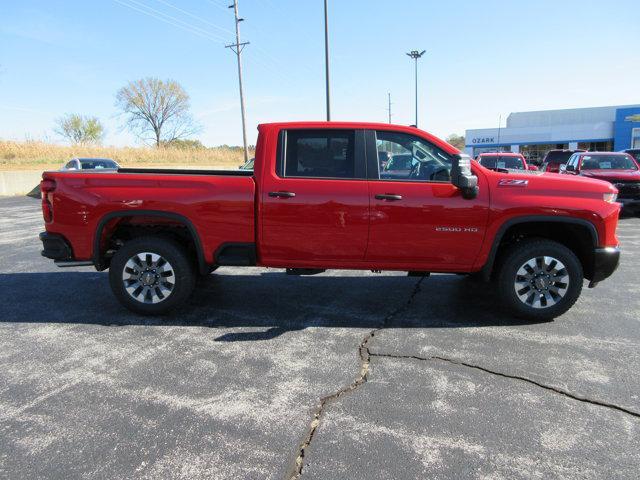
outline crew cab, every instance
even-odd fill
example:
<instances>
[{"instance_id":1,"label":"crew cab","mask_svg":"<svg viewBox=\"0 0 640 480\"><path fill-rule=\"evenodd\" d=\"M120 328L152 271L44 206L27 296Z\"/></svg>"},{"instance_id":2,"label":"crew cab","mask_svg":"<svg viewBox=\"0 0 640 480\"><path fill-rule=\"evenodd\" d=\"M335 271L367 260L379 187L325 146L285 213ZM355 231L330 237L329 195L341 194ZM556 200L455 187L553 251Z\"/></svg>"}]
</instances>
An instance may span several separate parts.
<instances>
[{"instance_id":1,"label":"crew cab","mask_svg":"<svg viewBox=\"0 0 640 480\"><path fill-rule=\"evenodd\" d=\"M560 170L562 174L576 175L603 180L612 183L618 190L618 201L626 207L633 208L640 208L640 168L636 160L629 153L615 152L584 152L574 154Z\"/></svg>"},{"instance_id":2,"label":"crew cab","mask_svg":"<svg viewBox=\"0 0 640 480\"><path fill-rule=\"evenodd\" d=\"M570 308L580 295L584 277L594 285L612 274L618 265L619 251L616 231L620 207L615 201L617 190L609 183L586 178L545 174L532 171L494 171L485 168L445 142L414 127L372 123L306 122L260 124L253 170L209 171L122 168L112 174L44 172L41 187L46 232L42 232L43 254L60 265L92 265L98 270L108 269L112 292L125 307L141 314L162 314L181 305L193 291L197 275L205 275L219 266L258 266L287 269L289 274L313 274L329 269L394 270L425 276L432 272L474 275L497 284L496 291L505 306L518 315L539 319L556 317ZM407 168L388 177L382 163L399 155L412 156Z\"/></svg>"},{"instance_id":3,"label":"crew cab","mask_svg":"<svg viewBox=\"0 0 640 480\"><path fill-rule=\"evenodd\" d=\"M509 152L497 152L495 153L483 153L477 156L476 160L483 166L490 169L502 169L527 170L538 171L537 167L533 165L528 165L525 158L522 154Z\"/></svg>"}]
</instances>

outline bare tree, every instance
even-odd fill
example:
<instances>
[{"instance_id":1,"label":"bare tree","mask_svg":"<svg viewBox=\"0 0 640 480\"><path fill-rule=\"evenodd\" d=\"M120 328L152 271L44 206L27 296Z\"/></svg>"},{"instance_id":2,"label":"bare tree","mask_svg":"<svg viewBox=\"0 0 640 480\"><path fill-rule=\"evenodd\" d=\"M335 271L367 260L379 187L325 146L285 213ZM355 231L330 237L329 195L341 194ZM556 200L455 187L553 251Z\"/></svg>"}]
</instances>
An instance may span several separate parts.
<instances>
[{"instance_id":1,"label":"bare tree","mask_svg":"<svg viewBox=\"0 0 640 480\"><path fill-rule=\"evenodd\" d=\"M89 117L76 114L68 114L56 120L55 132L75 144L88 144L92 143L97 144L101 142L104 136L104 127L96 117Z\"/></svg>"},{"instance_id":2,"label":"bare tree","mask_svg":"<svg viewBox=\"0 0 640 480\"><path fill-rule=\"evenodd\" d=\"M126 123L133 133L144 141L153 141L158 147L189 136L201 130L189 112L190 106L188 95L179 83L173 80L164 81L156 78L146 78L130 82L118 91L116 97L116 106L121 109L126 117Z\"/></svg>"}]
</instances>

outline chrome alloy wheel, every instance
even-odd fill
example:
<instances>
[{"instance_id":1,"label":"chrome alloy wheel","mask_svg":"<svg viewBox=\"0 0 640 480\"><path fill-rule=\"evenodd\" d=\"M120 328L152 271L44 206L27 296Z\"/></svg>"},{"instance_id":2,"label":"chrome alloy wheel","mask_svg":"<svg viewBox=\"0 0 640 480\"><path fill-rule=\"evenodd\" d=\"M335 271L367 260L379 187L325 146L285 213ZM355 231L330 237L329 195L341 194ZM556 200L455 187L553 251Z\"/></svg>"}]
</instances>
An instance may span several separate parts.
<instances>
[{"instance_id":1,"label":"chrome alloy wheel","mask_svg":"<svg viewBox=\"0 0 640 480\"><path fill-rule=\"evenodd\" d=\"M517 271L514 286L517 295L521 302L530 307L540 309L551 307L558 303L567 294L569 283L569 274L564 264L555 258L548 256L537 256L524 263Z\"/></svg>"},{"instance_id":2,"label":"chrome alloy wheel","mask_svg":"<svg viewBox=\"0 0 640 480\"><path fill-rule=\"evenodd\" d=\"M171 294L175 286L175 274L172 265L160 255L149 252L143 252L135 255L130 258L125 265L122 276L124 286L129 295L138 302L155 304L163 301Z\"/></svg>"}]
</instances>

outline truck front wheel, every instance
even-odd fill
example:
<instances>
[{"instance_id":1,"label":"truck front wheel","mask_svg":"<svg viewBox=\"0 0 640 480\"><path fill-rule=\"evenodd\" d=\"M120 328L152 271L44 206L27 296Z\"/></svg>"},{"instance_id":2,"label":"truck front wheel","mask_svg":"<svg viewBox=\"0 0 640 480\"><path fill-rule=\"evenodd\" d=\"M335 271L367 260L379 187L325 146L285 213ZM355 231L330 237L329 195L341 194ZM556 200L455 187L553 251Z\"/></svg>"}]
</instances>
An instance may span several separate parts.
<instances>
[{"instance_id":1,"label":"truck front wheel","mask_svg":"<svg viewBox=\"0 0 640 480\"><path fill-rule=\"evenodd\" d=\"M499 294L507 308L516 315L535 320L545 320L554 318L563 314L576 302L582 290L583 278L583 269L579 260L573 252L560 243L542 239L528 239L511 246L504 256L498 274Z\"/></svg>"},{"instance_id":2,"label":"truck front wheel","mask_svg":"<svg viewBox=\"0 0 640 480\"><path fill-rule=\"evenodd\" d=\"M111 261L109 273L110 285L115 296L125 307L136 313L146 315L156 315L165 313L183 303L191 294L195 285L195 273L193 265L183 248L177 243L170 239L159 237L146 236L136 238L126 243L116 252Z\"/></svg>"}]
</instances>

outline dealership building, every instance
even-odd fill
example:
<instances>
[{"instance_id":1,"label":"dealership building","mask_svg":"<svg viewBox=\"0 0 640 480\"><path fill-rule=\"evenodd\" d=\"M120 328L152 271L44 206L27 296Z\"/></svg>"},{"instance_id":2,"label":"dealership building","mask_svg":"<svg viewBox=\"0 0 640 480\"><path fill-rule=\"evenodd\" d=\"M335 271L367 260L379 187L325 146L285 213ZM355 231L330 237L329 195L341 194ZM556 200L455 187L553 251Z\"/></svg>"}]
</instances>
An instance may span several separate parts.
<instances>
[{"instance_id":1,"label":"dealership building","mask_svg":"<svg viewBox=\"0 0 640 480\"><path fill-rule=\"evenodd\" d=\"M640 148L640 105L629 105L625 106L615 106L511 113L507 118L506 127L466 130L466 152L474 157L480 153L500 151L521 152L529 161L540 161L550 149L581 149L593 151L617 151L630 148Z\"/></svg>"}]
</instances>

